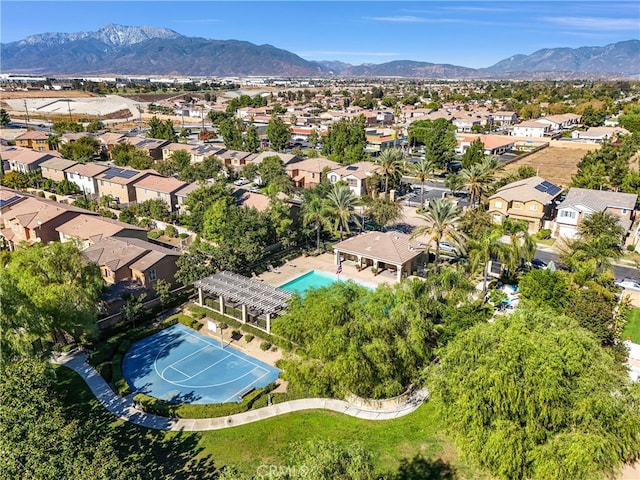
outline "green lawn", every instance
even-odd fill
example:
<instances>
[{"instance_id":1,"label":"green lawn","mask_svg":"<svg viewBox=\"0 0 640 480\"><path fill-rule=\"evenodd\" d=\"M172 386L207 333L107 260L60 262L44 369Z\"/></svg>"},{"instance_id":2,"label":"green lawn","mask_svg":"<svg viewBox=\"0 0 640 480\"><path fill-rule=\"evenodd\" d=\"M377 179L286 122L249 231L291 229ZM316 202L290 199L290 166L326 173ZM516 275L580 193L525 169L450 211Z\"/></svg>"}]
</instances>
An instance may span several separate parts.
<instances>
[{"instance_id":1,"label":"green lawn","mask_svg":"<svg viewBox=\"0 0 640 480\"><path fill-rule=\"evenodd\" d=\"M640 308L635 308L630 310L627 316L627 322L621 334L621 337L624 341L630 337L632 341L637 344L640 344Z\"/></svg>"},{"instance_id":2,"label":"green lawn","mask_svg":"<svg viewBox=\"0 0 640 480\"><path fill-rule=\"evenodd\" d=\"M458 458L454 447L443 434L436 401L429 401L411 414L392 421L366 421L328 411L313 411L293 413L274 418L224 430L192 433L162 432L150 430L117 420L101 407L81 378L69 369L57 367L58 384L66 403L80 418L84 415L93 415L103 428L117 430L120 450L128 456L134 454L138 464L144 465L149 478L182 479L210 479L217 466L234 465L241 473L255 474L258 464L279 462L285 449L290 442L318 437L344 442L358 442L373 455L375 466L380 475L387 475L397 471L398 466L403 459L409 460L419 455L433 461L441 459L455 468L460 478L487 478L481 473L471 468Z\"/></svg>"}]
</instances>

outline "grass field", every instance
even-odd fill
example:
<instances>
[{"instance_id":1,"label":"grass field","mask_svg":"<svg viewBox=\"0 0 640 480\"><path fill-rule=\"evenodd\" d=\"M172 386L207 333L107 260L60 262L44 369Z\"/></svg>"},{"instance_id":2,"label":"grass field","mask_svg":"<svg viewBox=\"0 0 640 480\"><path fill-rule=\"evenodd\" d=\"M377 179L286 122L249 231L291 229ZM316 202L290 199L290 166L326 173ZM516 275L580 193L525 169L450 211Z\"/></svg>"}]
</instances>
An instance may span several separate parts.
<instances>
[{"instance_id":1,"label":"grass field","mask_svg":"<svg viewBox=\"0 0 640 480\"><path fill-rule=\"evenodd\" d=\"M631 338L632 342L640 345L640 308L631 309L627 317L627 322L621 334L621 338L624 340Z\"/></svg>"},{"instance_id":2,"label":"grass field","mask_svg":"<svg viewBox=\"0 0 640 480\"><path fill-rule=\"evenodd\" d=\"M212 479L216 469L226 465L235 466L241 473L253 475L260 464L277 464L282 458L288 444L295 441L317 438L328 438L340 442L357 443L372 453L376 470L382 478L395 474L401 461L421 456L431 462L441 460L456 470L459 478L489 478L460 461L454 447L443 434L436 401L429 401L411 414L392 421L366 421L331 412L321 411L299 412L225 430L191 433L165 432L150 430L117 420L99 404L81 378L66 367L57 367L58 385L66 403L79 418L90 414L98 419L100 428L116 430L119 450L126 456L133 455L137 463L142 464L149 478L178 479Z\"/></svg>"}]
</instances>

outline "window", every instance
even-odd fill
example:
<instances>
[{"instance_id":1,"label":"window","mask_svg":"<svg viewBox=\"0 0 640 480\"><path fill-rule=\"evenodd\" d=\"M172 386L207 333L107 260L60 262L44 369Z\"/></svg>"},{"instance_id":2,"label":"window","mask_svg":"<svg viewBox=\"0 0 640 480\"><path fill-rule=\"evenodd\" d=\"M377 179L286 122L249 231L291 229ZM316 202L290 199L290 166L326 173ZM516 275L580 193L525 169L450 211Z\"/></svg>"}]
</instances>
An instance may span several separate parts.
<instances>
[{"instance_id":1,"label":"window","mask_svg":"<svg viewBox=\"0 0 640 480\"><path fill-rule=\"evenodd\" d=\"M157 280L157 274L155 269L151 269L149 272L149 277L150 281L153 281Z\"/></svg>"},{"instance_id":2,"label":"window","mask_svg":"<svg viewBox=\"0 0 640 480\"><path fill-rule=\"evenodd\" d=\"M576 212L574 211L566 210L562 210L560 213L560 217L571 218L576 218Z\"/></svg>"},{"instance_id":3,"label":"window","mask_svg":"<svg viewBox=\"0 0 640 480\"><path fill-rule=\"evenodd\" d=\"M315 179L316 178L316 174L314 173L312 173L311 176L312 179Z\"/></svg>"},{"instance_id":4,"label":"window","mask_svg":"<svg viewBox=\"0 0 640 480\"><path fill-rule=\"evenodd\" d=\"M522 206L521 202L517 201L515 202L514 203L514 208L520 208Z\"/></svg>"},{"instance_id":5,"label":"window","mask_svg":"<svg viewBox=\"0 0 640 480\"><path fill-rule=\"evenodd\" d=\"M529 207L530 211L537 211L538 209L538 205L536 204L531 204Z\"/></svg>"},{"instance_id":6,"label":"window","mask_svg":"<svg viewBox=\"0 0 640 480\"><path fill-rule=\"evenodd\" d=\"M100 180L100 185L103 186L104 186L104 180Z\"/></svg>"},{"instance_id":7,"label":"window","mask_svg":"<svg viewBox=\"0 0 640 480\"><path fill-rule=\"evenodd\" d=\"M495 208L502 208L503 204L502 205L502 201L498 201L497 199L494 204Z\"/></svg>"},{"instance_id":8,"label":"window","mask_svg":"<svg viewBox=\"0 0 640 480\"><path fill-rule=\"evenodd\" d=\"M627 209L623 208L621 213L624 215L625 215L630 211Z\"/></svg>"}]
</instances>

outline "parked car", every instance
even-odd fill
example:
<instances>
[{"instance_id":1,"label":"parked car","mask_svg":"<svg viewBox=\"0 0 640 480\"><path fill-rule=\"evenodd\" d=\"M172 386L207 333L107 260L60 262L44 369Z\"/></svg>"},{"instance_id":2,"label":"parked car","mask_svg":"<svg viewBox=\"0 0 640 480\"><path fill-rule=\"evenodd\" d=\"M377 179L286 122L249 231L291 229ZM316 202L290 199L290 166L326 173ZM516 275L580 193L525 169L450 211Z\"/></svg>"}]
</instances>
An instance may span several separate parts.
<instances>
[{"instance_id":1,"label":"parked car","mask_svg":"<svg viewBox=\"0 0 640 480\"><path fill-rule=\"evenodd\" d=\"M236 186L241 186L250 183L246 178L242 177L237 180L233 181Z\"/></svg>"},{"instance_id":2,"label":"parked car","mask_svg":"<svg viewBox=\"0 0 640 480\"><path fill-rule=\"evenodd\" d=\"M531 262L531 268L540 269L546 269L547 267L547 263L542 260L538 258L534 258Z\"/></svg>"},{"instance_id":3,"label":"parked car","mask_svg":"<svg viewBox=\"0 0 640 480\"><path fill-rule=\"evenodd\" d=\"M617 280L616 279L615 284L623 288L624 289L636 291L640 291L640 281L634 279L628 278L624 278L626 279Z\"/></svg>"},{"instance_id":4,"label":"parked car","mask_svg":"<svg viewBox=\"0 0 640 480\"><path fill-rule=\"evenodd\" d=\"M457 256L458 252L456 248L448 242L444 241L445 242L440 242L439 245L440 251L450 253Z\"/></svg>"}]
</instances>

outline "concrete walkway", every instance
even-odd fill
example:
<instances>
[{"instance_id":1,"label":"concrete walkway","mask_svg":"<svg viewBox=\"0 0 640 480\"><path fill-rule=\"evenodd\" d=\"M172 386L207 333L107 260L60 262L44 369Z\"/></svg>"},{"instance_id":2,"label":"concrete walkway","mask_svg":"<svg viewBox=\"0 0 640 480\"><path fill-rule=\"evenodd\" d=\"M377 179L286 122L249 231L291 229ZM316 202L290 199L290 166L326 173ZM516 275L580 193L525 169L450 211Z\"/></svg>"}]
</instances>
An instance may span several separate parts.
<instances>
[{"instance_id":1,"label":"concrete walkway","mask_svg":"<svg viewBox=\"0 0 640 480\"><path fill-rule=\"evenodd\" d=\"M297 411L320 409L330 410L366 420L389 420L409 414L418 408L429 396L428 390L424 389L417 390L408 402L394 406L376 409L368 409L337 399L312 398L289 401L250 411L218 418L190 419L169 418L145 413L133 406L133 394L126 397L118 397L95 369L86 362L87 354L63 354L52 357L51 362L71 368L81 376L104 407L120 419L145 427L160 430L183 431L196 431L215 430L237 426Z\"/></svg>"}]
</instances>

